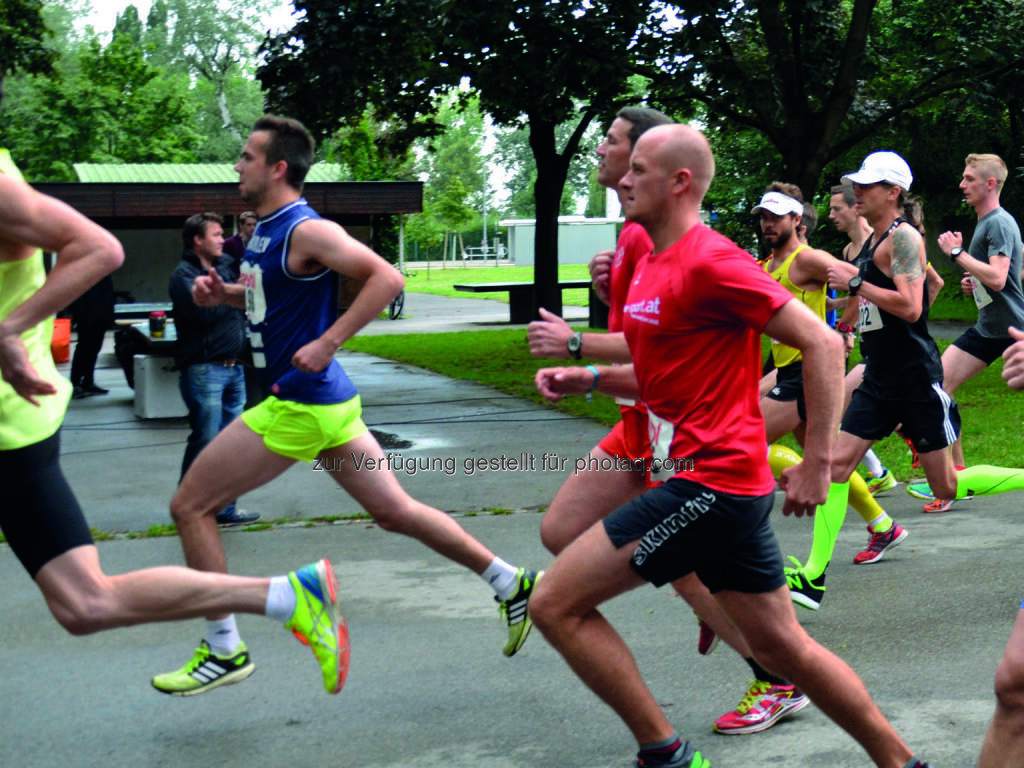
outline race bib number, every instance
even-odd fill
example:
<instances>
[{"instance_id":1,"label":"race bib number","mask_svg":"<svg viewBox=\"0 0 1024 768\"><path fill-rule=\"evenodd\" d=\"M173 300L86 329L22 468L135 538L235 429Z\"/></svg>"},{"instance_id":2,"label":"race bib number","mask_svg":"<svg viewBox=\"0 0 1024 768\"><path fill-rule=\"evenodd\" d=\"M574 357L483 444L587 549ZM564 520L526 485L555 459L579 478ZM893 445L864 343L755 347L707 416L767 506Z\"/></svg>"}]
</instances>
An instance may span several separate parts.
<instances>
[{"instance_id":1,"label":"race bib number","mask_svg":"<svg viewBox=\"0 0 1024 768\"><path fill-rule=\"evenodd\" d=\"M858 326L861 333L864 333L881 329L884 324L879 309L873 302L860 298L859 301L859 319Z\"/></svg>"},{"instance_id":2,"label":"race bib number","mask_svg":"<svg viewBox=\"0 0 1024 768\"><path fill-rule=\"evenodd\" d=\"M979 310L989 305L993 302L993 299L979 279L975 278L973 281L974 285L973 296L976 305Z\"/></svg>"},{"instance_id":3,"label":"race bib number","mask_svg":"<svg viewBox=\"0 0 1024 768\"><path fill-rule=\"evenodd\" d=\"M243 262L238 282L245 288L245 310L248 321L253 325L259 325L265 321L267 304L262 284L262 269L259 265Z\"/></svg>"},{"instance_id":4,"label":"race bib number","mask_svg":"<svg viewBox=\"0 0 1024 768\"><path fill-rule=\"evenodd\" d=\"M674 465L670 458L670 451L674 435L674 427L673 423L657 416L649 410L648 417L649 440L652 447L651 480L655 482L661 482L670 478L675 474Z\"/></svg>"}]
</instances>

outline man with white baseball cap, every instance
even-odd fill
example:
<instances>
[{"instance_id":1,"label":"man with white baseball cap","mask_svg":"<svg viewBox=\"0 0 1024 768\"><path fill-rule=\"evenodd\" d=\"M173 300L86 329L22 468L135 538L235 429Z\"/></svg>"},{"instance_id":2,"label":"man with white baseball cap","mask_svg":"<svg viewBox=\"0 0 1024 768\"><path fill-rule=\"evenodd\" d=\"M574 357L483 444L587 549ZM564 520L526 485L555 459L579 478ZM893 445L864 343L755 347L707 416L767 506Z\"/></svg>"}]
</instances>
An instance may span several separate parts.
<instances>
[{"instance_id":1,"label":"man with white baseball cap","mask_svg":"<svg viewBox=\"0 0 1024 768\"><path fill-rule=\"evenodd\" d=\"M883 183L898 187L905 192L909 192L913 179L909 165L900 155L891 151L880 151L869 154L864 160L861 167L857 172L845 175L841 180L845 183L864 186Z\"/></svg>"},{"instance_id":2,"label":"man with white baseball cap","mask_svg":"<svg viewBox=\"0 0 1024 768\"><path fill-rule=\"evenodd\" d=\"M763 264L764 271L825 323L827 297L826 292L830 265L836 261L827 251L810 248L798 235L805 207L801 190L795 184L772 182L753 212L758 214L763 238L772 253ZM844 484L829 490L834 502L819 508L814 518L814 534L810 554L805 563L785 569L792 601L810 610L819 609L825 591L824 580L846 512L847 498L871 530L872 537L884 532L894 540L906 537L904 529L893 521L873 497L862 477L856 473L851 476L852 486ZM787 434L793 433L800 442L807 416L804 395L803 359L799 350L772 339L771 348L776 369L774 384L764 392L759 404L764 421L767 441L772 446L769 459L776 474L800 457L772 444ZM874 562L878 559L870 547L853 558L856 563Z\"/></svg>"},{"instance_id":3,"label":"man with white baseball cap","mask_svg":"<svg viewBox=\"0 0 1024 768\"><path fill-rule=\"evenodd\" d=\"M901 431L916 449L932 492L939 499L958 499L968 495L988 495L1014 489L1021 470L987 466L972 467L957 473L948 448L959 436L960 418L955 401L943 389L943 368L938 349L927 328L928 302L925 290L925 245L920 231L905 217L917 204L906 195L913 177L905 161L893 152L880 152L867 156L860 170L843 178L853 183L857 209L873 229L854 265L836 261L829 270L830 285L858 297L861 348L867 363L862 384L856 389L841 422L839 438L834 451L832 468L833 482L841 482L850 476L866 449L902 424ZM852 306L845 315L852 321Z\"/></svg>"}]
</instances>

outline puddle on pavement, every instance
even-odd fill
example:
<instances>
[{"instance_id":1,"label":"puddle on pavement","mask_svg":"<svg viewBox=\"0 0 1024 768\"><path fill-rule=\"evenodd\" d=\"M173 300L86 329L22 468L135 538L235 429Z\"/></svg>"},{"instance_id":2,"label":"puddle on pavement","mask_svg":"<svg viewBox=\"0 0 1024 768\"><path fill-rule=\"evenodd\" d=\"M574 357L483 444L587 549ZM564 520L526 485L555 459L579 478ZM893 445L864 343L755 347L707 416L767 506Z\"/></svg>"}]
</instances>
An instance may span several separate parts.
<instances>
[{"instance_id":1,"label":"puddle on pavement","mask_svg":"<svg viewBox=\"0 0 1024 768\"><path fill-rule=\"evenodd\" d=\"M386 450L395 449L407 449L413 447L413 442L409 440L401 438L395 434L374 429L370 429L370 431L382 448Z\"/></svg>"}]
</instances>

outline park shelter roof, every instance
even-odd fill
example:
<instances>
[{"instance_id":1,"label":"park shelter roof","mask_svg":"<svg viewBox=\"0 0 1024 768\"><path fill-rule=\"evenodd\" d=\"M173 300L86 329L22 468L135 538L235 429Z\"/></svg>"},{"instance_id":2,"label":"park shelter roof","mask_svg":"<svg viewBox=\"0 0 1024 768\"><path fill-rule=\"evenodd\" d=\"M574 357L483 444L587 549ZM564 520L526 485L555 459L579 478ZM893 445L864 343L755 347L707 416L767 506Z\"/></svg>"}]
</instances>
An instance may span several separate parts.
<instances>
[{"instance_id":1,"label":"park shelter roof","mask_svg":"<svg viewBox=\"0 0 1024 768\"><path fill-rule=\"evenodd\" d=\"M35 184L36 190L62 200L103 226L112 229L146 229L177 228L189 216L201 211L213 211L232 216L248 208L240 199L237 175L230 164L75 164L79 182L51 182ZM302 194L320 215L346 225L371 225L375 216L422 212L423 183L417 181L368 182L340 181L340 166L333 164L313 165Z\"/></svg>"},{"instance_id":2,"label":"park shelter roof","mask_svg":"<svg viewBox=\"0 0 1024 768\"><path fill-rule=\"evenodd\" d=\"M115 164L77 163L73 166L80 182L95 183L238 183L238 175L231 163L201 163L187 164L165 163L119 163ZM307 176L307 183L322 182L336 182L342 179L343 167L339 164L318 163L312 166Z\"/></svg>"}]
</instances>

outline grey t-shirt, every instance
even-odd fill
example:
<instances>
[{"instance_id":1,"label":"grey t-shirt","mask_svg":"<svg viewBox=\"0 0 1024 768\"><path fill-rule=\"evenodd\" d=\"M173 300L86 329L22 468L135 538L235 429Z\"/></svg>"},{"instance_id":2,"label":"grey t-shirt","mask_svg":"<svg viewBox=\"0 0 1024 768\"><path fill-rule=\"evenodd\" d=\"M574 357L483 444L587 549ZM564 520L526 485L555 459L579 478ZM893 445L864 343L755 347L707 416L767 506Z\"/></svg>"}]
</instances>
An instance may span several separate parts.
<instances>
[{"instance_id":1,"label":"grey t-shirt","mask_svg":"<svg viewBox=\"0 0 1024 768\"><path fill-rule=\"evenodd\" d=\"M990 338L1009 338L1008 327L1013 326L1024 329L1024 292L1021 285L1022 252L1024 248L1019 228L1013 217L1000 206L982 217L979 221L968 250L972 257L988 264L991 257L1001 254L1010 258L1010 265L1005 284L1001 291L995 291L983 285L979 279L974 278L974 298L979 310L978 320L975 327L980 335Z\"/></svg>"}]
</instances>

